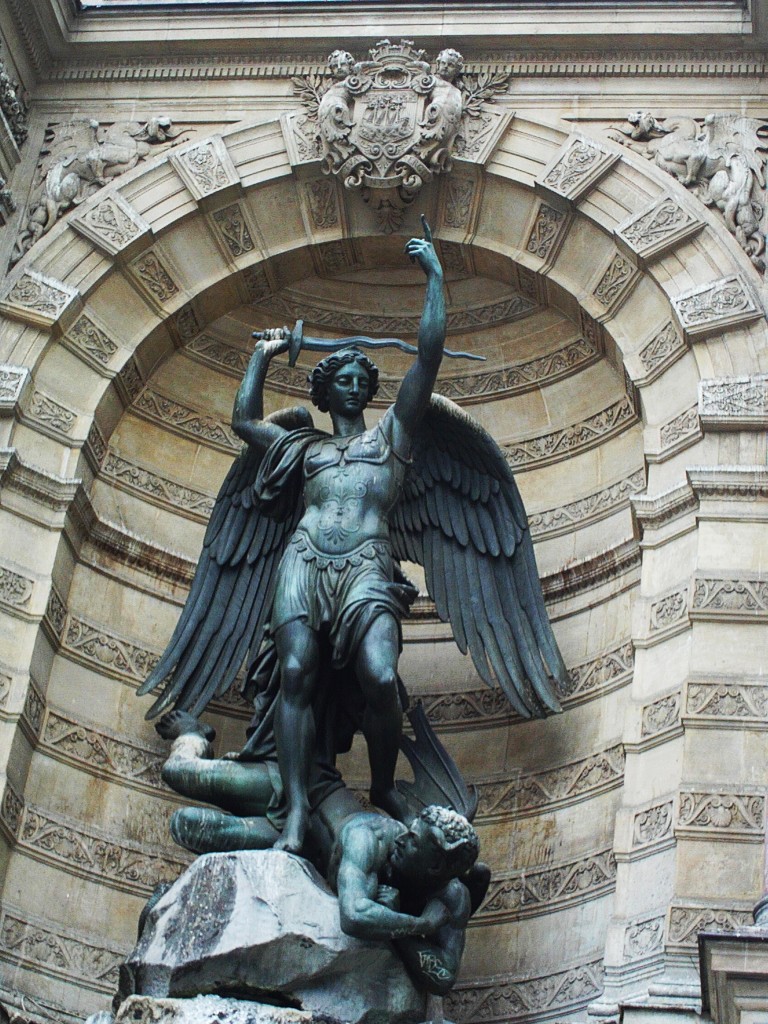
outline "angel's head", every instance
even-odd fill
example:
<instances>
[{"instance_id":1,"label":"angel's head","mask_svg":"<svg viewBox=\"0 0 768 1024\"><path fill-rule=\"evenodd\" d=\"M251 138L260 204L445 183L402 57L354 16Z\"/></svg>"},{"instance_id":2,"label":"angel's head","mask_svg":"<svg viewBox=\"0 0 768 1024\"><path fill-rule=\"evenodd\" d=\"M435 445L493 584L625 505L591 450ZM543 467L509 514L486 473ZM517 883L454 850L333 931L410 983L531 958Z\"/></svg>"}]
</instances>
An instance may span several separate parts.
<instances>
[{"instance_id":1,"label":"angel's head","mask_svg":"<svg viewBox=\"0 0 768 1024\"><path fill-rule=\"evenodd\" d=\"M441 78L447 81L452 82L462 71L464 62L463 57L456 49L448 48L441 51L438 55L436 62L436 74Z\"/></svg>"},{"instance_id":2,"label":"angel's head","mask_svg":"<svg viewBox=\"0 0 768 1024\"><path fill-rule=\"evenodd\" d=\"M362 352L356 349L350 348L337 351L320 361L308 377L310 385L310 397L314 405L322 412L334 411L332 405L336 396L331 392L334 381L338 384L350 377L350 389L358 391L360 407L356 411L360 412L377 393L379 373L377 366Z\"/></svg>"},{"instance_id":3,"label":"angel's head","mask_svg":"<svg viewBox=\"0 0 768 1024\"><path fill-rule=\"evenodd\" d=\"M328 58L328 66L334 78L339 79L343 79L352 74L355 63L355 59L351 53L345 50L337 49L332 52Z\"/></svg>"}]
</instances>

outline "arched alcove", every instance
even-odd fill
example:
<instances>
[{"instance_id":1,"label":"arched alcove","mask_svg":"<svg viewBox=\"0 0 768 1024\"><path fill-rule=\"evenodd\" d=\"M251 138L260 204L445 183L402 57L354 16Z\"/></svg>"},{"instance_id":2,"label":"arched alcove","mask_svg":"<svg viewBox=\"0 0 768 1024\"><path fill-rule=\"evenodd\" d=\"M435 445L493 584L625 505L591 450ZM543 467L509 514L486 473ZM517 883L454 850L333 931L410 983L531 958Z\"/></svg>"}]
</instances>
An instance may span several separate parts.
<instances>
[{"instance_id":1,"label":"arched alcove","mask_svg":"<svg viewBox=\"0 0 768 1024\"><path fill-rule=\"evenodd\" d=\"M480 682L424 599L407 631L402 670L481 797L478 828L495 876L489 899L472 924L462 980L453 997L456 1020L506 1019L502 1013L568 1016L600 995L604 966L637 979L664 969L674 935L631 964L623 942L643 909L627 910L637 875L622 825L631 809L680 784L681 767L644 795L641 760L655 780L664 773L642 733L645 709L683 684L690 655L689 580L698 563L696 522L687 522L680 545L669 527L695 508L686 467L721 464L722 435L707 433L697 413L701 378L748 373L765 366L766 334L755 273L726 231L675 182L609 145L516 119L485 168L461 164L421 194L446 269L450 347L486 354L487 364L444 361L439 388L474 414L503 446L526 501L551 616L571 674L564 716L522 724ZM397 236L376 235L369 208L312 169L292 170L282 126L238 126L208 145L225 170L223 186L201 195L168 156L121 178L55 227L18 266L1 299L3 361L20 384L3 443L8 451L0 565L30 586L24 602L2 604L19 630L8 678L18 713L7 732L8 798L15 809L4 892L22 927L52 934L70 952L53 962L29 945L15 958L21 984L40 974L50 996L76 1012L103 1003L152 883L175 874L186 857L170 847L165 822L177 799L161 788L158 772L163 750L134 695L179 615L215 493L237 445L227 422L234 392L248 359L251 330L304 317L306 333L335 337L359 333L414 338L422 299L421 275L402 256L403 240L419 230L415 205ZM276 364L267 389L270 409L298 402L311 352L291 371ZM239 747L248 711L233 697L211 709L223 750ZM380 357L384 385L373 415L391 399L408 357L389 350ZM642 229L663 202L677 210L666 238ZM18 907L19 878L36 861L40 884ZM354 786L364 783L363 762L357 750L343 768ZM642 502L666 493L655 521ZM661 540L637 535L664 528ZM547 977L549 996L534 996ZM670 678L657 678L666 657Z\"/></svg>"}]
</instances>

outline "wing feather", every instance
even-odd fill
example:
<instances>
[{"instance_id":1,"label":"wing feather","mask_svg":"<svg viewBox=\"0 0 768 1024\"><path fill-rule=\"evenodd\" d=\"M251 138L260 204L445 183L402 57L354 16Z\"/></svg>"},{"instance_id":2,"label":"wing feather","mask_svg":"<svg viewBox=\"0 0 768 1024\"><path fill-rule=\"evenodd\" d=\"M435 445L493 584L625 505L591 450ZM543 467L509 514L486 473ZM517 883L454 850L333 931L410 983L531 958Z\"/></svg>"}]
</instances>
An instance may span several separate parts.
<instances>
[{"instance_id":1,"label":"wing feather","mask_svg":"<svg viewBox=\"0 0 768 1024\"><path fill-rule=\"evenodd\" d=\"M565 683L567 673L548 619L523 503L504 454L487 432L452 402L435 395L423 420L405 485L401 508L394 514L390 528L395 556L423 564L428 591L442 620L450 622L456 643L463 653L469 653L479 675L490 685L498 683L519 715L540 717L559 708L555 685Z\"/></svg>"}]
</instances>

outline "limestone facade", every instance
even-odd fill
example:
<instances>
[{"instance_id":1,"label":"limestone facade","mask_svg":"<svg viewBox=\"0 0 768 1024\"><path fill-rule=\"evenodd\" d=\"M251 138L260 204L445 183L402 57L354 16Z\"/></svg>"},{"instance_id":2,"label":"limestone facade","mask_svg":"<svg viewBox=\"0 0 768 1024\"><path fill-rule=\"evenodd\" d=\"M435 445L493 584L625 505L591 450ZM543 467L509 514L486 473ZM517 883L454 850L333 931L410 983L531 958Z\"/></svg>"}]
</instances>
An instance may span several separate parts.
<instances>
[{"instance_id":1,"label":"limestone facade","mask_svg":"<svg viewBox=\"0 0 768 1024\"><path fill-rule=\"evenodd\" d=\"M477 828L494 877L486 902L471 924L461 979L446 1008L456 1022L591 1021L699 1019L698 931L743 929L762 893L766 819L768 572L766 568L768 345L764 274L716 206L615 134L632 110L649 110L660 123L734 113L756 123L767 114L765 4L706 0L675 4L537 4L305 5L160 5L8 0L0 9L0 41L8 82L0 127L0 172L13 196L0 219L0 263L13 265L0 292L0 1002L29 1019L73 1022L109 1004L119 962L133 945L139 911L156 882L175 878L189 859L172 844L165 825L178 800L159 780L164 750L134 693L164 646L184 601L216 491L238 446L228 422L253 330L305 318L307 333L395 335L414 341L422 298L421 274L402 259L403 244L427 214L446 270L450 347L485 354L485 364L445 360L438 389L477 417L501 443L527 505L548 607L570 674L562 715L525 724L481 683L424 596L406 630L402 674L480 795ZM434 57L444 45L462 50L466 75L495 86L477 115L492 142L456 153L452 171L435 176L388 234L374 206L324 172L306 124L306 82L323 82L326 56L339 46L361 56L377 39L403 35ZM209 708L221 751L240 747L249 709L232 694ZM268 411L301 401L309 355L294 370L275 362L268 384ZM392 399L407 357L385 351L375 417ZM341 768L361 794L367 779L363 751L355 748ZM61 182L80 163L75 201Z\"/></svg>"}]
</instances>

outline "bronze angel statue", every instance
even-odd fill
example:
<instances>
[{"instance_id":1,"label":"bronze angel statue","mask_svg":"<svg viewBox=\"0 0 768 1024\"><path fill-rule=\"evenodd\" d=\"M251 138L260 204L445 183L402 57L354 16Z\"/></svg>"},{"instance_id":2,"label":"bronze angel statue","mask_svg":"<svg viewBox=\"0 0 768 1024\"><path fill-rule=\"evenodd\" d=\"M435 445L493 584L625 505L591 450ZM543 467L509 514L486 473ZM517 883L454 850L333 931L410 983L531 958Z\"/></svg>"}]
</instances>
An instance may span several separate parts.
<instances>
[{"instance_id":1,"label":"bronze angel statue","mask_svg":"<svg viewBox=\"0 0 768 1024\"><path fill-rule=\"evenodd\" d=\"M313 403L332 418L333 434L316 429L306 408L296 408L263 417L263 388L270 360L290 348L293 333L286 328L262 332L236 397L232 425L246 445L222 485L205 536L203 550L186 606L164 655L139 692L161 689L148 718L172 708L195 715L230 687L247 655L246 693L256 696L256 716L241 761L273 757L279 779L273 779L276 803L282 800L283 810L269 819L283 832L275 845L291 852L301 851L313 810L329 790L343 785L334 767L336 754L348 747L355 729L362 729L368 747L372 803L402 821L411 813L393 777L401 738L405 692L397 673L402 620L417 593L398 567L401 559L421 564L438 613L486 683L501 686L514 710L527 719L559 710L556 690L567 674L547 617L524 507L501 450L484 429L450 401L431 394L444 352L446 317L442 270L425 221L423 238L410 239L405 251L425 272L427 283L416 354L393 403L376 426L367 430L363 414L378 387L378 369L360 349L347 347L324 358L309 376Z\"/></svg>"}]
</instances>

